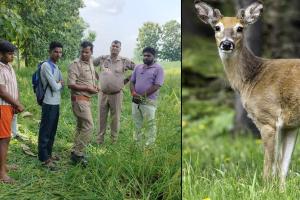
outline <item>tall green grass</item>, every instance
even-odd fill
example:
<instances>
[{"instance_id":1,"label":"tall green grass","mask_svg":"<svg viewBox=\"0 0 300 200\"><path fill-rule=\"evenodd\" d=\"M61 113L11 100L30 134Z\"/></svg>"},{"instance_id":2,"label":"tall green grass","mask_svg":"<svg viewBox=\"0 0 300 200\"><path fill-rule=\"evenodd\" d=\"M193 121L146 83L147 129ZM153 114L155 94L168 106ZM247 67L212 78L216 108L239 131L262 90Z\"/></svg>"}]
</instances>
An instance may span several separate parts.
<instances>
[{"instance_id":1,"label":"tall green grass","mask_svg":"<svg viewBox=\"0 0 300 200\"><path fill-rule=\"evenodd\" d=\"M296 146L293 156L289 174L287 180L287 187L284 193L279 193L278 182L275 180L265 184L262 179L263 163L263 149L261 140L256 140L249 136L241 136L234 139L230 136L230 132L232 125L234 110L223 106L217 106L211 103L210 105L202 101L198 101L198 105L207 106L203 111L208 113L200 115L197 120L191 120L186 116L183 117L183 195L184 199L193 200L226 200L230 199L247 200L273 200L290 199L288 200L300 199L300 193L299 189L300 179L299 169L300 159L300 146ZM188 104L188 101L183 104Z\"/></svg>"},{"instance_id":2,"label":"tall green grass","mask_svg":"<svg viewBox=\"0 0 300 200\"><path fill-rule=\"evenodd\" d=\"M112 146L109 135L109 130L106 136L104 145L96 146L95 141L96 126L94 131L92 143L87 148L87 154L90 165L85 169L70 164L69 157L74 138L75 120L71 108L69 91L65 86L62 96L59 125L54 146L54 153L62 158L58 165L59 170L55 173L42 168L36 157L29 157L23 153L21 147L22 142L29 145L32 151L37 153L37 140L40 116L40 108L35 101L31 86L31 75L35 69L31 68L22 68L16 72L22 101L27 111L32 113L33 117L18 117L19 131L22 135L29 137L30 141L20 142L16 140L11 140L9 152L9 163L19 164L19 170L8 173L18 181L15 185L8 185L0 184L0 199L73 199L181 199L181 193L181 96L180 61L171 63L164 63L166 75L166 81L160 92L158 107L156 115L157 119L158 135L156 144L153 149L145 151L134 144L132 135L134 130L131 114L131 99L128 86L124 89L123 107L121 119L121 129L118 142ZM97 126L97 97L93 97L92 101L94 122ZM67 63L60 63L66 81Z\"/></svg>"}]
</instances>

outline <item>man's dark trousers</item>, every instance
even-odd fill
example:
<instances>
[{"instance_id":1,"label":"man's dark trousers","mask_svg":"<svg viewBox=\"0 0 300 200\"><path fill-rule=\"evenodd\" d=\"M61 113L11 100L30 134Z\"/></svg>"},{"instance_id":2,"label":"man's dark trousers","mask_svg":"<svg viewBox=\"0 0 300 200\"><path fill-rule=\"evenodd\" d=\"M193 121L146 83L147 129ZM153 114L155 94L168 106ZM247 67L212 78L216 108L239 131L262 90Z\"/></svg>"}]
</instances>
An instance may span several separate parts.
<instances>
[{"instance_id":1,"label":"man's dark trousers","mask_svg":"<svg viewBox=\"0 0 300 200\"><path fill-rule=\"evenodd\" d=\"M56 133L59 117L59 105L51 105L43 103L42 108L42 115L40 125L38 143L38 154L39 160L43 162L47 160L51 157L52 153L52 149Z\"/></svg>"}]
</instances>

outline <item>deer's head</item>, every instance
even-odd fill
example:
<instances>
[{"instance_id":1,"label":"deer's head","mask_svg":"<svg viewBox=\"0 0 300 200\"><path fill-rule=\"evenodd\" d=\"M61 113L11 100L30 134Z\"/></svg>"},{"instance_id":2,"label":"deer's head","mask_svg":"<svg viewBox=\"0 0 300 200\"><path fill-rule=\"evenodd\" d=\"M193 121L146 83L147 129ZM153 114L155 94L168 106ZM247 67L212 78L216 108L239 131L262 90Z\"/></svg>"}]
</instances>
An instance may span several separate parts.
<instances>
[{"instance_id":1,"label":"deer's head","mask_svg":"<svg viewBox=\"0 0 300 200\"><path fill-rule=\"evenodd\" d=\"M195 0L195 9L196 7L198 17L205 23L211 25L215 32L215 36L217 44L219 51L223 53L230 54L241 47L243 42L244 28L253 23L257 21L263 10L263 6L261 2L255 2L253 3L245 9L240 9L235 17L223 17L219 10L213 8L207 4L199 0Z\"/></svg>"}]
</instances>

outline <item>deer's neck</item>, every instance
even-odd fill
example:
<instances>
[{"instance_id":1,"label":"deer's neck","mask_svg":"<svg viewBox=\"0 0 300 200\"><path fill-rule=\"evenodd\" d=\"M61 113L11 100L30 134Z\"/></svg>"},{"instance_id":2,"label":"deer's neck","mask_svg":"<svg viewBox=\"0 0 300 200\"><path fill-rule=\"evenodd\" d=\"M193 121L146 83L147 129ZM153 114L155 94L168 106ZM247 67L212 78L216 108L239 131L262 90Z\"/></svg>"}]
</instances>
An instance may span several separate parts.
<instances>
[{"instance_id":1,"label":"deer's neck","mask_svg":"<svg viewBox=\"0 0 300 200\"><path fill-rule=\"evenodd\" d=\"M223 53L219 51L220 56L223 64L224 66L225 72L230 83L233 88L234 89L240 92L247 86L254 84L257 80L259 76L262 71L262 62L263 62L261 58L257 57L246 47L243 47L230 54Z\"/></svg>"}]
</instances>

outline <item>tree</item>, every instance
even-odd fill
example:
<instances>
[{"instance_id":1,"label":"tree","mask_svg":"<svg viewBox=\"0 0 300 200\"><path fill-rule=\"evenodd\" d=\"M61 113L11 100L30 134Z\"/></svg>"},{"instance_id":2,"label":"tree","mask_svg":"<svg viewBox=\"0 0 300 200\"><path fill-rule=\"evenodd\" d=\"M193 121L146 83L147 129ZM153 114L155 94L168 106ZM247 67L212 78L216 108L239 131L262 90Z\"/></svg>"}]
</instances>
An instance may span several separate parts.
<instances>
[{"instance_id":1,"label":"tree","mask_svg":"<svg viewBox=\"0 0 300 200\"><path fill-rule=\"evenodd\" d=\"M162 26L161 45L160 59L165 60L173 61L177 61L181 59L181 25L176 20L172 20L168 22L167 22Z\"/></svg>"},{"instance_id":2,"label":"tree","mask_svg":"<svg viewBox=\"0 0 300 200\"><path fill-rule=\"evenodd\" d=\"M61 42L64 46L64 59L73 59L77 55L80 41L83 36L84 31L87 26L83 20L79 15L79 8L83 7L83 3L82 0L50 0L39 0L40 4L44 4L43 10L46 12L41 12L36 15L33 11L26 14L29 10L25 7L22 11L22 16L26 25L31 28L27 39L26 40L26 45L24 48L24 57L26 66L30 66L35 65L39 61L45 59L48 55L48 46L51 41L57 41Z\"/></svg>"},{"instance_id":3,"label":"tree","mask_svg":"<svg viewBox=\"0 0 300 200\"><path fill-rule=\"evenodd\" d=\"M89 30L87 34L82 40L84 41L85 40L90 42L94 42L96 38L97 35L95 31L93 31Z\"/></svg>"},{"instance_id":4,"label":"tree","mask_svg":"<svg viewBox=\"0 0 300 200\"><path fill-rule=\"evenodd\" d=\"M151 22L145 22L141 28L139 28L139 32L137 40L137 46L135 52L138 52L136 56L140 55L144 47L150 46L157 50L159 53L159 43L161 31L161 28L159 24ZM138 57L134 59L140 60L140 57Z\"/></svg>"},{"instance_id":5,"label":"tree","mask_svg":"<svg viewBox=\"0 0 300 200\"><path fill-rule=\"evenodd\" d=\"M265 0L264 3L264 37L265 41L264 44L263 49L267 57L276 58L295 58L299 57L300 51L300 38L299 34L300 26L300 16L299 12L300 6L300 2L297 0L284 1L280 0Z\"/></svg>"},{"instance_id":6,"label":"tree","mask_svg":"<svg viewBox=\"0 0 300 200\"><path fill-rule=\"evenodd\" d=\"M0 38L3 39L10 41L18 47L17 54L18 69L20 66L20 54L22 50L20 47L26 39L26 35L28 34L28 27L25 25L21 15L20 14L20 3L16 0L5 0L1 2L0 15L0 26L2 30L0 33ZM30 1L34 3L35 0Z\"/></svg>"},{"instance_id":7,"label":"tree","mask_svg":"<svg viewBox=\"0 0 300 200\"><path fill-rule=\"evenodd\" d=\"M79 44L83 36L84 31L88 26L79 15L79 8L84 7L83 0L2 0L1 5L0 24L3 31L0 32L0 38L6 39L16 44L24 60L26 66L35 66L38 61L43 60L48 56L48 46L51 41L59 41L63 43L64 47L64 59L72 59L77 55L79 48Z\"/></svg>"}]
</instances>

